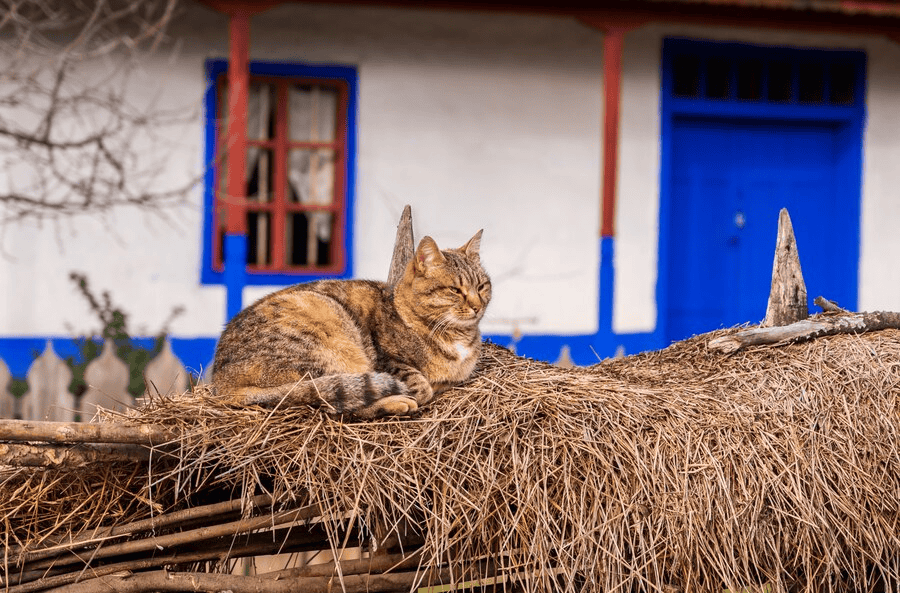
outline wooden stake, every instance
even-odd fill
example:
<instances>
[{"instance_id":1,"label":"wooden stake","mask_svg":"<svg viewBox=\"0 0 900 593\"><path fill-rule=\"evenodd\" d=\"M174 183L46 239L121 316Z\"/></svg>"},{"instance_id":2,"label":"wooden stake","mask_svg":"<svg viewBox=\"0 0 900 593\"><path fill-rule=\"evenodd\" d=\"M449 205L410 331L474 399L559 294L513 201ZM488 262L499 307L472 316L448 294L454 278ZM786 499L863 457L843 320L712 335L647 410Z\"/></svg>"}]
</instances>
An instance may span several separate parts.
<instances>
[{"instance_id":1,"label":"wooden stake","mask_svg":"<svg viewBox=\"0 0 900 593\"><path fill-rule=\"evenodd\" d=\"M760 325L764 327L784 326L808 318L807 292L802 274L795 236L787 209L782 208L779 214L778 231L773 267L771 287L765 318Z\"/></svg>"},{"instance_id":2,"label":"wooden stake","mask_svg":"<svg viewBox=\"0 0 900 593\"><path fill-rule=\"evenodd\" d=\"M388 276L387 283L392 289L398 283L415 252L415 246L412 222L411 207L406 205L402 213L398 226L393 253Z\"/></svg>"}]
</instances>

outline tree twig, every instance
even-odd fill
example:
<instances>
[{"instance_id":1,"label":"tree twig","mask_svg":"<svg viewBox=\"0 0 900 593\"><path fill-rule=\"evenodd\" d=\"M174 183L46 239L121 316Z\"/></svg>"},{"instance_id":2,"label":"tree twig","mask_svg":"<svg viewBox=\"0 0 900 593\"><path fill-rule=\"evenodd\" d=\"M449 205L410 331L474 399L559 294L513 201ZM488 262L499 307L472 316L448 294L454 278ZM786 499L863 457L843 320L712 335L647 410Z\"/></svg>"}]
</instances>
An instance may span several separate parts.
<instances>
[{"instance_id":1,"label":"tree twig","mask_svg":"<svg viewBox=\"0 0 900 593\"><path fill-rule=\"evenodd\" d=\"M839 313L848 313L849 311L841 307L835 302L825 298L822 296L817 296L814 300L814 304L820 307L824 312Z\"/></svg>"},{"instance_id":2,"label":"tree twig","mask_svg":"<svg viewBox=\"0 0 900 593\"><path fill-rule=\"evenodd\" d=\"M788 325L777 327L755 328L712 339L707 345L710 349L726 353L731 353L749 346L774 344L807 340L820 337L845 333L854 334L892 328L900 328L900 313L886 312L873 312L839 316L828 317L822 316L805 319Z\"/></svg>"}]
</instances>

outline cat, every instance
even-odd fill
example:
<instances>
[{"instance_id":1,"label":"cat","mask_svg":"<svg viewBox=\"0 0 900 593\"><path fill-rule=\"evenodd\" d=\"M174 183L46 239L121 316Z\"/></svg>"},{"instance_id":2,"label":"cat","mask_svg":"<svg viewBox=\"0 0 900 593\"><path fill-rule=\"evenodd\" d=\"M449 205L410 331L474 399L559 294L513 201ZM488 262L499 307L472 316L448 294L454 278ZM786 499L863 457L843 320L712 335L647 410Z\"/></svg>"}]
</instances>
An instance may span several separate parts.
<instances>
[{"instance_id":1,"label":"cat","mask_svg":"<svg viewBox=\"0 0 900 593\"><path fill-rule=\"evenodd\" d=\"M479 325L491 297L491 282L480 261L481 230L460 248L440 250L432 237L424 237L393 290L384 282L365 280L323 280L291 286L266 296L243 310L227 324L218 343L213 363L212 382L217 394L238 398L245 404L273 405L287 397L292 404L305 404L350 418L369 419L387 415L409 416L441 392L467 379L473 371L482 347Z\"/></svg>"}]
</instances>

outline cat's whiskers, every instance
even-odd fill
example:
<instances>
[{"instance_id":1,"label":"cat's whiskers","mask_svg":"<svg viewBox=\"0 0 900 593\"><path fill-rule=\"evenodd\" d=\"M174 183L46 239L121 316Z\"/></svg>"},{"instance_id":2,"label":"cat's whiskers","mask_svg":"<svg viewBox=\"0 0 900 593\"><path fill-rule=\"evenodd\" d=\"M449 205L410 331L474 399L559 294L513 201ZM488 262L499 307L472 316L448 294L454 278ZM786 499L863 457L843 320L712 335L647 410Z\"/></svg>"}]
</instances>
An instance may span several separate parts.
<instances>
[{"instance_id":1,"label":"cat's whiskers","mask_svg":"<svg viewBox=\"0 0 900 593\"><path fill-rule=\"evenodd\" d=\"M434 322L431 326L429 334L429 338L436 338L434 337L442 338L448 329L453 325L455 320L452 311L444 311Z\"/></svg>"}]
</instances>

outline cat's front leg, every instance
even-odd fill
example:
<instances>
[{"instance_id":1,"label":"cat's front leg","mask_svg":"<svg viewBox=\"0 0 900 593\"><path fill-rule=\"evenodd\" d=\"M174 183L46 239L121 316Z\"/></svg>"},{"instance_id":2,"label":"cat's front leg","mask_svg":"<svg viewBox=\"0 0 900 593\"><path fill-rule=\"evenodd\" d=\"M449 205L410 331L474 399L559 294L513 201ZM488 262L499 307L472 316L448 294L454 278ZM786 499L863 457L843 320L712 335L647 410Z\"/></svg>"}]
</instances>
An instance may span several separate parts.
<instances>
[{"instance_id":1,"label":"cat's front leg","mask_svg":"<svg viewBox=\"0 0 900 593\"><path fill-rule=\"evenodd\" d=\"M414 398L419 406L423 405L431 401L434 397L435 393L430 382L423 373L414 367L403 363L395 363L389 366L388 372L407 386L409 396Z\"/></svg>"}]
</instances>

